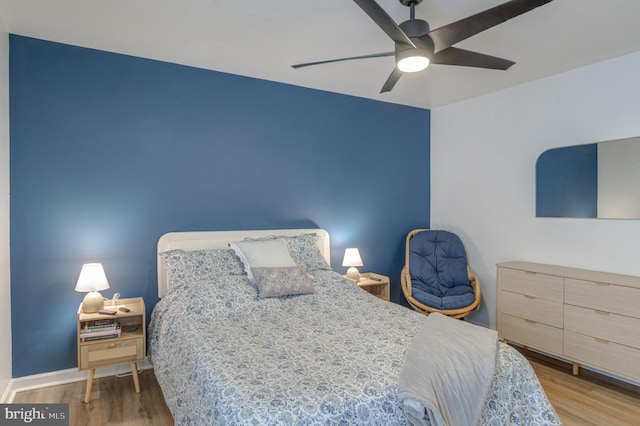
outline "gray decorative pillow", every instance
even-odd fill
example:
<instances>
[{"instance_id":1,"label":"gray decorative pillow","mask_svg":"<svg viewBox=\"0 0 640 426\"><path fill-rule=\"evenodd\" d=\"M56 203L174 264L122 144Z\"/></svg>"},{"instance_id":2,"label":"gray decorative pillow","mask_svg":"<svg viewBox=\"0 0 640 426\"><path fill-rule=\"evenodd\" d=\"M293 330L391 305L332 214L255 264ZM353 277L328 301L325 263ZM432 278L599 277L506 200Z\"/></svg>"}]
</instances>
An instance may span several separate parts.
<instances>
[{"instance_id":1,"label":"gray decorative pillow","mask_svg":"<svg viewBox=\"0 0 640 426\"><path fill-rule=\"evenodd\" d=\"M211 250L199 250L195 251L173 250L161 253L160 254L166 270L170 289L176 286L185 285L201 281L206 278L224 275L244 275L244 269L240 259L231 249L213 249Z\"/></svg>"},{"instance_id":2,"label":"gray decorative pillow","mask_svg":"<svg viewBox=\"0 0 640 426\"><path fill-rule=\"evenodd\" d=\"M291 256L296 264L304 267L308 270L331 270L331 268L320 252L317 246L317 234L311 233L294 236L275 236L275 235L259 238L246 237L243 241L254 241L280 239L284 240Z\"/></svg>"},{"instance_id":3,"label":"gray decorative pillow","mask_svg":"<svg viewBox=\"0 0 640 426\"><path fill-rule=\"evenodd\" d=\"M261 267L251 268L252 273L259 292L259 297L263 298L316 293L313 284L312 279L306 272L305 268L300 266L292 267Z\"/></svg>"}]
</instances>

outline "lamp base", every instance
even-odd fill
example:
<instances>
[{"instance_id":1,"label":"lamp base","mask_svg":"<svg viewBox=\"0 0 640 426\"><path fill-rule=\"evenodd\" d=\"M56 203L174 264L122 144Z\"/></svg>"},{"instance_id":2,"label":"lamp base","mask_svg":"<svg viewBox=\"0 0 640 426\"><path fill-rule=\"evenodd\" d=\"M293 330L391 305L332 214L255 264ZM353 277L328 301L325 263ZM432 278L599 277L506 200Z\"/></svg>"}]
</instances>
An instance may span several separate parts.
<instances>
[{"instance_id":1,"label":"lamp base","mask_svg":"<svg viewBox=\"0 0 640 426\"><path fill-rule=\"evenodd\" d=\"M85 313L94 313L104 308L104 299L102 295L96 291L87 293L83 300L82 311Z\"/></svg>"},{"instance_id":2,"label":"lamp base","mask_svg":"<svg viewBox=\"0 0 640 426\"><path fill-rule=\"evenodd\" d=\"M360 274L357 268L353 267L351 267L347 270L346 275L346 277L349 279L354 281L357 282L361 279Z\"/></svg>"}]
</instances>

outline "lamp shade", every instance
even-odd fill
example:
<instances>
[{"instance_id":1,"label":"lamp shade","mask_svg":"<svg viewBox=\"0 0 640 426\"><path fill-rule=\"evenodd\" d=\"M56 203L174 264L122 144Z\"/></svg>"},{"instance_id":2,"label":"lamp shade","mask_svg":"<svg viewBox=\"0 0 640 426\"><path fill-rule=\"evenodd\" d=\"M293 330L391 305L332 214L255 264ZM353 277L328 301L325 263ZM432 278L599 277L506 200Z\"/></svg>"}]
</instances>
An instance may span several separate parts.
<instances>
[{"instance_id":1,"label":"lamp shade","mask_svg":"<svg viewBox=\"0 0 640 426\"><path fill-rule=\"evenodd\" d=\"M89 263L83 265L74 291L81 292L89 292L105 290L109 288L109 284L102 265L101 263Z\"/></svg>"},{"instance_id":2,"label":"lamp shade","mask_svg":"<svg viewBox=\"0 0 640 426\"><path fill-rule=\"evenodd\" d=\"M83 299L82 308L83 312L88 313L94 313L104 308L104 299L98 291L110 288L106 276L101 263L89 263L83 265L75 288L75 291L88 293Z\"/></svg>"},{"instance_id":3,"label":"lamp shade","mask_svg":"<svg viewBox=\"0 0 640 426\"><path fill-rule=\"evenodd\" d=\"M357 248L347 248L343 259L342 266L349 267L346 273L346 277L358 283L360 279L360 273L356 267L364 266L361 257Z\"/></svg>"},{"instance_id":4,"label":"lamp shade","mask_svg":"<svg viewBox=\"0 0 640 426\"><path fill-rule=\"evenodd\" d=\"M342 266L349 267L359 267L363 266L363 263L361 257L357 248L347 248L343 259Z\"/></svg>"}]
</instances>

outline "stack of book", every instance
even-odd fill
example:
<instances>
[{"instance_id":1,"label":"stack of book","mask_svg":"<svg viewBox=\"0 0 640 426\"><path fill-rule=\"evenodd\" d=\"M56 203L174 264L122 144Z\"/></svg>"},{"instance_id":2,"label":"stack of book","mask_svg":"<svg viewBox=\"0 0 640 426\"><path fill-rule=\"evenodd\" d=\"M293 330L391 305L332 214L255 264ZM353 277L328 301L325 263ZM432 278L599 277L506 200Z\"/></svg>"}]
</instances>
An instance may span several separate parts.
<instances>
[{"instance_id":1,"label":"stack of book","mask_svg":"<svg viewBox=\"0 0 640 426\"><path fill-rule=\"evenodd\" d=\"M86 341L119 337L121 333L121 329L119 323L117 323L115 319L111 318L109 319L102 319L91 321L87 321L84 325L80 333L80 337L83 342Z\"/></svg>"}]
</instances>

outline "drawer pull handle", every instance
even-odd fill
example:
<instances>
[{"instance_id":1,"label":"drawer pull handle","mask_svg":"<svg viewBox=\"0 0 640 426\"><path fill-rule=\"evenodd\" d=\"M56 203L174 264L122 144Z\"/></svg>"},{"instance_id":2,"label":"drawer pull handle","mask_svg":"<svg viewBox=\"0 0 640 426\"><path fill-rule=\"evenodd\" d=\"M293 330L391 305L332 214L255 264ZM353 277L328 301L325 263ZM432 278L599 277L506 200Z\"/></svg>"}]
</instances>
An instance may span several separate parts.
<instances>
[{"instance_id":1,"label":"drawer pull handle","mask_svg":"<svg viewBox=\"0 0 640 426\"><path fill-rule=\"evenodd\" d=\"M609 315L609 312L608 311L595 309L594 311L599 314L605 315Z\"/></svg>"},{"instance_id":2,"label":"drawer pull handle","mask_svg":"<svg viewBox=\"0 0 640 426\"><path fill-rule=\"evenodd\" d=\"M525 319L525 322L532 324L536 324L536 321L527 319Z\"/></svg>"},{"instance_id":3,"label":"drawer pull handle","mask_svg":"<svg viewBox=\"0 0 640 426\"><path fill-rule=\"evenodd\" d=\"M111 343L109 346L109 348L114 348L116 347L116 343Z\"/></svg>"},{"instance_id":4,"label":"drawer pull handle","mask_svg":"<svg viewBox=\"0 0 640 426\"><path fill-rule=\"evenodd\" d=\"M605 343L607 343L608 345L609 341L607 340L602 338L596 337L593 338L598 342Z\"/></svg>"},{"instance_id":5,"label":"drawer pull handle","mask_svg":"<svg viewBox=\"0 0 640 426\"><path fill-rule=\"evenodd\" d=\"M530 271L525 271L526 274L532 275L536 275L538 273Z\"/></svg>"},{"instance_id":6,"label":"drawer pull handle","mask_svg":"<svg viewBox=\"0 0 640 426\"><path fill-rule=\"evenodd\" d=\"M536 299L536 297L532 295L525 294L524 297L530 299Z\"/></svg>"},{"instance_id":7,"label":"drawer pull handle","mask_svg":"<svg viewBox=\"0 0 640 426\"><path fill-rule=\"evenodd\" d=\"M611 285L608 283L596 282L597 285L602 286L608 287Z\"/></svg>"}]
</instances>

